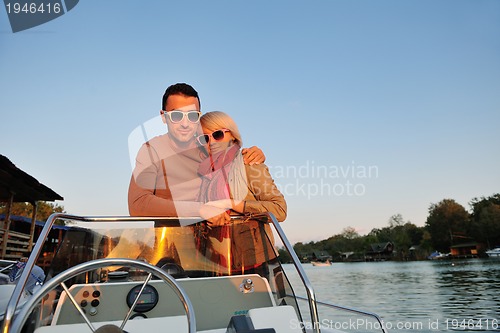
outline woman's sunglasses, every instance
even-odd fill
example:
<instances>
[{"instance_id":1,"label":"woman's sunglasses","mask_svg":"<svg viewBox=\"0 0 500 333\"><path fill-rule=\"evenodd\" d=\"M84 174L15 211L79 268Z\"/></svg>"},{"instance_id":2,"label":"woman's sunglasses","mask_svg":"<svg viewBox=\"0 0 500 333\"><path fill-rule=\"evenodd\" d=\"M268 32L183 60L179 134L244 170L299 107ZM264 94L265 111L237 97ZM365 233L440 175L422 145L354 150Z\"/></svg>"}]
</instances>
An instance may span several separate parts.
<instances>
[{"instance_id":1,"label":"woman's sunglasses","mask_svg":"<svg viewBox=\"0 0 500 333\"><path fill-rule=\"evenodd\" d=\"M215 131L210 134L206 134L200 135L196 137L197 140L200 145L206 145L210 142L210 137L217 141L223 140L225 135L225 132L230 132L230 130L228 129L221 129Z\"/></svg>"},{"instance_id":2,"label":"woman's sunglasses","mask_svg":"<svg viewBox=\"0 0 500 333\"><path fill-rule=\"evenodd\" d=\"M172 123L179 123L185 118L183 117L187 117L188 121L192 123L196 123L200 121L201 112L197 111L186 111L186 112L175 110L171 110L173 111L163 111L163 114L167 114L169 118Z\"/></svg>"}]
</instances>

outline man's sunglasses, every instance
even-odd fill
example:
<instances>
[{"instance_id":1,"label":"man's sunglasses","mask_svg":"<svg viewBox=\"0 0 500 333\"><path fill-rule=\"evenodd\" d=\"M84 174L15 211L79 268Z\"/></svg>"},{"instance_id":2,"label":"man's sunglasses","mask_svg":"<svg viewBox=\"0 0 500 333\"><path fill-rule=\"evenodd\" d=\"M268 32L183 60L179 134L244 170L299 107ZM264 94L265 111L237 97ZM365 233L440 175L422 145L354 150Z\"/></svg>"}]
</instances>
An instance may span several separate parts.
<instances>
[{"instance_id":1,"label":"man's sunglasses","mask_svg":"<svg viewBox=\"0 0 500 333\"><path fill-rule=\"evenodd\" d=\"M163 110L163 114L167 114L169 118L172 123L179 123L185 118L183 117L187 117L188 121L192 123L196 123L200 121L201 112L197 111L185 111L187 112L177 110L167 111Z\"/></svg>"},{"instance_id":2,"label":"man's sunglasses","mask_svg":"<svg viewBox=\"0 0 500 333\"><path fill-rule=\"evenodd\" d=\"M197 140L200 145L207 145L209 142L211 137L216 141L224 140L225 132L230 132L230 130L228 129L221 129L215 131L210 134L206 134L200 135L196 137Z\"/></svg>"}]
</instances>

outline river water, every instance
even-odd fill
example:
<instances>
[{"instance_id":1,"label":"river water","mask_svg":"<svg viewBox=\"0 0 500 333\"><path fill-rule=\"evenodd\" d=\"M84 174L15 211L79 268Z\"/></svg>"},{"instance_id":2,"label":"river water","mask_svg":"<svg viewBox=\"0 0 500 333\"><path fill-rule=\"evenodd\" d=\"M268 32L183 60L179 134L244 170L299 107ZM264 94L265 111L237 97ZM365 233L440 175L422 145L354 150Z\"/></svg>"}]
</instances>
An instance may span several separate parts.
<instances>
[{"instance_id":1,"label":"river water","mask_svg":"<svg viewBox=\"0 0 500 333\"><path fill-rule=\"evenodd\" d=\"M335 263L326 267L315 267L309 264L302 264L314 288L318 300L376 313L382 317L385 327L391 332L417 332L421 333L463 331L500 332L500 259L441 260L410 262L383 262ZM345 331L371 332L376 331L378 323L368 323L366 319L346 319L353 316L343 316L338 313L333 316L320 307L321 325L326 328L341 329ZM293 265L284 265L288 276L293 285L300 279L293 273ZM296 295L306 296L305 291L295 288ZM301 304L301 308L307 308L307 304ZM307 327L305 315L304 322Z\"/></svg>"}]
</instances>

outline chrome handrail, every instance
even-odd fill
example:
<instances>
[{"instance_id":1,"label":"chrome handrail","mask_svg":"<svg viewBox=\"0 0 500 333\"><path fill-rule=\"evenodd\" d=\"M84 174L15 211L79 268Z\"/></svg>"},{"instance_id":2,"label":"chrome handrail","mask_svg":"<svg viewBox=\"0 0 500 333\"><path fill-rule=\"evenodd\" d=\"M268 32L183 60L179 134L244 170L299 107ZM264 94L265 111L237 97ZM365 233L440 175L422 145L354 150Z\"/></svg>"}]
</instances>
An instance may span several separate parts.
<instances>
[{"instance_id":1,"label":"chrome handrail","mask_svg":"<svg viewBox=\"0 0 500 333\"><path fill-rule=\"evenodd\" d=\"M315 323L319 322L319 318L317 306L317 302L314 290L311 283L308 278L300 262L300 261L291 244L288 240L284 232L279 223L272 213L267 213L271 220L280 238L292 259L294 265L305 287L308 298L309 305L311 316L312 321ZM314 325L315 332L320 333L320 328Z\"/></svg>"},{"instance_id":2,"label":"chrome handrail","mask_svg":"<svg viewBox=\"0 0 500 333\"><path fill-rule=\"evenodd\" d=\"M6 264L6 266L1 268L0 269L0 273L1 273L11 268L18 263L17 262L17 261L8 260L0 259L0 264Z\"/></svg>"}]
</instances>

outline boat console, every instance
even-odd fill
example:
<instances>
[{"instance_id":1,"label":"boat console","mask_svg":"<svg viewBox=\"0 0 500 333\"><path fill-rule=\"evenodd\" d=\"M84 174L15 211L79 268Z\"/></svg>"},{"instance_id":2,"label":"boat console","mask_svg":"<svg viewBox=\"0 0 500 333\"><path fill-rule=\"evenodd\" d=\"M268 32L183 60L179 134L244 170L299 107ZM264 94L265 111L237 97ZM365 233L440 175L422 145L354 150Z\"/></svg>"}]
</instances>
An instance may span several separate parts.
<instances>
[{"instance_id":1,"label":"boat console","mask_svg":"<svg viewBox=\"0 0 500 333\"><path fill-rule=\"evenodd\" d=\"M250 309L276 306L267 280L257 275L249 275L206 278L186 278L176 280L184 290L192 303L196 318L197 331L203 331L223 327L227 327L232 316L240 314L246 314ZM80 306L88 315L92 321L101 322L122 320L133 304L136 297L141 291L142 283L136 282L114 282L110 283L84 284L75 284L68 289ZM185 310L174 291L170 286L159 280L153 280L148 283L140 295L131 320L137 319L142 320L148 318L173 317L180 316L185 318ZM59 300L52 320L51 325L85 323L82 317L68 298L65 292Z\"/></svg>"}]
</instances>

